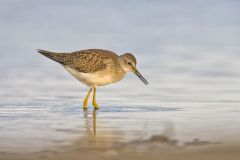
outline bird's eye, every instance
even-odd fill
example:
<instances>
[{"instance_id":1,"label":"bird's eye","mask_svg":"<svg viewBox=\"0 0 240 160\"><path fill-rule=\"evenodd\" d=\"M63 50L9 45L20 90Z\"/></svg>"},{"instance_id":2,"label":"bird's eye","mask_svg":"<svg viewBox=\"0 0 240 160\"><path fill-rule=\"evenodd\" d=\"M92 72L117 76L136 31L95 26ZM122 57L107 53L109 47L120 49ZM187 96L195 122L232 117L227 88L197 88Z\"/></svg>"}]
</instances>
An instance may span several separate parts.
<instances>
[{"instance_id":1,"label":"bird's eye","mask_svg":"<svg viewBox=\"0 0 240 160\"><path fill-rule=\"evenodd\" d=\"M128 62L128 65L131 65L131 62Z\"/></svg>"}]
</instances>

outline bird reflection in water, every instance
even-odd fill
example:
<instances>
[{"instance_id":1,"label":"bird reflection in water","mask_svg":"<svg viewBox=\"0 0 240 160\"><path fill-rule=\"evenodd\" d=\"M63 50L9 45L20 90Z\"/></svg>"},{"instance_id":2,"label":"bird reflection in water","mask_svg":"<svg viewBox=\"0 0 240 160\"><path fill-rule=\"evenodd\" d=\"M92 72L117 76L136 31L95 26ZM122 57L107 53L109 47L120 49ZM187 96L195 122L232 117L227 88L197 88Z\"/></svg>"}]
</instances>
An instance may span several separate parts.
<instances>
[{"instance_id":1,"label":"bird reflection in water","mask_svg":"<svg viewBox=\"0 0 240 160\"><path fill-rule=\"evenodd\" d=\"M124 135L123 133L117 126L113 126L97 116L100 114L99 110L94 109L94 110L83 109L84 116L84 124L85 132L78 141L77 143L80 147L82 146L86 147L87 146L92 149L95 148L101 149L105 148L105 149L114 145L115 143L120 141L124 139ZM106 124L107 126L107 127L105 126Z\"/></svg>"},{"instance_id":2,"label":"bird reflection in water","mask_svg":"<svg viewBox=\"0 0 240 160\"><path fill-rule=\"evenodd\" d=\"M89 118L91 117L89 117L90 111L89 113L88 109L83 109L84 113L85 127L88 133L88 135L92 135L92 136L96 137L96 120L97 122L96 118L97 110L95 109L92 111L92 125L88 122L91 121Z\"/></svg>"}]
</instances>

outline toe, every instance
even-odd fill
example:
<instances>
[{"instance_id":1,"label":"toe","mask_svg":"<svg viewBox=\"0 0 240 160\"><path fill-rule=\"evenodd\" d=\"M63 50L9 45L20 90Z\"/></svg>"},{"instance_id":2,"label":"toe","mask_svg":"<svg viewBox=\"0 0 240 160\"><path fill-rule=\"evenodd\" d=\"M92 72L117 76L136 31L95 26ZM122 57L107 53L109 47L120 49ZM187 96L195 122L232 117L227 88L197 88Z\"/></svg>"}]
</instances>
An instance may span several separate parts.
<instances>
[{"instance_id":1,"label":"toe","mask_svg":"<svg viewBox=\"0 0 240 160\"><path fill-rule=\"evenodd\" d=\"M99 105L97 103L93 103L94 109L99 109Z\"/></svg>"}]
</instances>

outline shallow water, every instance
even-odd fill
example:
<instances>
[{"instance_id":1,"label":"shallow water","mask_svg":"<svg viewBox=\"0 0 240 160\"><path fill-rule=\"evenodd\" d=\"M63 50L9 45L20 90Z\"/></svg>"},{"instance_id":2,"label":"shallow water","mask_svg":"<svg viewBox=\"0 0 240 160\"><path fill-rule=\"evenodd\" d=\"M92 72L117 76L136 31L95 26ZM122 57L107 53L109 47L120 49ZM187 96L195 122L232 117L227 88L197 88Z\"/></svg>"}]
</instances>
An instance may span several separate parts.
<instances>
[{"instance_id":1,"label":"shallow water","mask_svg":"<svg viewBox=\"0 0 240 160\"><path fill-rule=\"evenodd\" d=\"M31 70L24 67L16 69L7 73L1 80L0 103L0 141L1 139L0 150L3 153L24 152L35 152L58 151L65 147L81 142L84 144L83 139L95 138L94 144L101 144L97 147L101 147L138 140L146 140L154 136L163 135L177 140L182 144L197 139L214 143L227 143L238 142L240 130L239 124L240 104L239 98L240 88L240 83L239 79L240 75L236 69L240 67L238 62L239 55L216 55L219 62L223 61L228 58L232 61L220 70L218 64L212 62L216 59L208 59L208 62L201 60L204 58L199 55L181 63L181 57L171 55L167 56L157 56L158 63L149 64L146 59L139 63L140 69L150 83L147 87L136 77L130 74L122 81L116 84L98 88L97 99L101 108L95 112L89 102L89 108L86 112L82 108L82 101L88 89L73 78L56 63L49 63L48 59L43 59L44 63L39 63L37 68L35 65Z\"/></svg>"},{"instance_id":2,"label":"shallow water","mask_svg":"<svg viewBox=\"0 0 240 160\"><path fill-rule=\"evenodd\" d=\"M220 144L235 143L239 144L240 125L240 39L239 2L234 0L224 0L180 1L176 0L168 1L126 1L110 2L76 1L14 1L0 0L0 36L2 40L0 44L1 53L0 64L0 160L5 155L11 155L15 153L51 153L66 152L75 148L80 149L75 152L82 156L87 151L98 150L102 153L103 149L119 151L119 146L131 151L135 148L143 154L149 154L154 148L157 154L162 148L153 146L143 148L151 142L163 142L169 144L171 148L179 148L195 144ZM98 88L97 95L97 100L101 108L95 112L89 102L89 108L86 112L82 108L82 103L88 88L76 80L59 65L44 57L36 52L37 48L55 51L71 51L92 48L99 48L108 49L120 54L127 52L133 52L138 61L138 69L150 83L146 87L134 74L128 74L123 80L116 84Z\"/></svg>"}]
</instances>

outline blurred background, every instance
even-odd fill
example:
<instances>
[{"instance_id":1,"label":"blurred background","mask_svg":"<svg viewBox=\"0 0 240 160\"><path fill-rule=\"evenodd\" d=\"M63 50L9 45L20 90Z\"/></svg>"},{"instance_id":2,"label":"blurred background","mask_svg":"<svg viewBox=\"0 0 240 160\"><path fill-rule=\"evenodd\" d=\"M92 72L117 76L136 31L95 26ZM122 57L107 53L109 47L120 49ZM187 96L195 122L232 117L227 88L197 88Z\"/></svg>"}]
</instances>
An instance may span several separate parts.
<instances>
[{"instance_id":1,"label":"blurred background","mask_svg":"<svg viewBox=\"0 0 240 160\"><path fill-rule=\"evenodd\" d=\"M149 82L147 87L134 75L130 74L122 81L117 84L99 88L98 101L102 108L98 113L98 122L106 126L99 129L105 132L108 128L126 133L123 137L131 139L136 136L149 137L163 132L166 123L171 124L170 128L174 128L174 136L182 140L190 140L196 138L214 141L224 141L231 142L239 139L240 129L239 124L240 102L239 98L240 90L240 1L236 0L140 0L125 0L117 1L103 0L99 1L77 0L51 0L32 1L24 0L0 0L0 35L1 39L0 48L0 137L1 142L0 151L27 150L43 148L47 146L69 143L69 137L83 135L82 130L84 113L81 109L82 100L88 89L70 76L61 66L37 53L35 49L44 49L59 52L68 52L92 48L99 48L113 51L120 55L126 52L131 52L137 57L139 69Z\"/></svg>"},{"instance_id":2,"label":"blurred background","mask_svg":"<svg viewBox=\"0 0 240 160\"><path fill-rule=\"evenodd\" d=\"M1 0L0 23L1 31L0 35L2 40L1 46L1 72L7 72L5 68L7 64L11 63L12 69L21 67L27 64L33 66L39 65L39 63L44 63L43 67L50 64L44 62L47 60L34 54L37 48L41 48L56 51L72 51L90 48L102 48L112 50L120 54L129 51L135 53L139 58L140 62L144 60L140 56L154 57L162 55L163 56L175 55L187 60L199 56L199 61L203 60L208 61L208 55L212 60L213 65L219 62L223 56L224 61L219 67L219 74L224 71L224 65L231 65L231 63L225 56L231 57L239 55L239 8L240 2L236 0L204 0L200 2L193 0L149 1L107 1L109 0L97 1L74 0L66 1L51 1L44 0L36 2L35 1L19 0L13 1ZM195 68L200 70L204 67L197 63ZM153 62L156 64L159 60L155 57Z\"/></svg>"}]
</instances>

